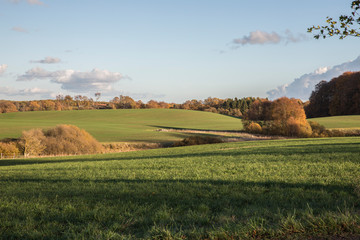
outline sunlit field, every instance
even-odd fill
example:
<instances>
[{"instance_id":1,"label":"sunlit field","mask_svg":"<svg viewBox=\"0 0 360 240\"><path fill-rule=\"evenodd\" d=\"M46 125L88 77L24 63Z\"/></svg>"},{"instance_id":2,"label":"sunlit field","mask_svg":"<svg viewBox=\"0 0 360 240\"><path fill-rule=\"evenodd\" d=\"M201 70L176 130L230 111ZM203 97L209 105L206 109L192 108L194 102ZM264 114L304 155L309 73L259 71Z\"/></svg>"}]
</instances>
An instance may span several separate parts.
<instances>
[{"instance_id":1,"label":"sunlit field","mask_svg":"<svg viewBox=\"0 0 360 240\"><path fill-rule=\"evenodd\" d=\"M75 125L87 131L99 141L104 142L130 142L134 141L143 142L165 142L179 140L189 135L183 133L165 132L160 132L155 130L163 127L196 129L215 130L242 130L242 124L240 119L223 115L206 112L171 109L132 109L128 110L122 109L120 110L91 110L69 111L20 112L12 113L0 114L0 139L11 137L19 137L22 131L33 128L48 128L60 124L70 124Z\"/></svg>"},{"instance_id":2,"label":"sunlit field","mask_svg":"<svg viewBox=\"0 0 360 240\"><path fill-rule=\"evenodd\" d=\"M341 128L339 129L346 128L351 128L360 129L360 115L349 115L345 116L335 116L331 117L313 118L308 120L315 121L328 128Z\"/></svg>"},{"instance_id":3,"label":"sunlit field","mask_svg":"<svg viewBox=\"0 0 360 240\"><path fill-rule=\"evenodd\" d=\"M360 138L347 138L315 139L302 139L232 143L161 149L113 154L49 158L37 158L18 160L0 160L0 235L4 239L180 239L264 239L268 238L283 239L291 238L298 239L337 236L355 237L360 235L360 176Z\"/></svg>"}]
</instances>

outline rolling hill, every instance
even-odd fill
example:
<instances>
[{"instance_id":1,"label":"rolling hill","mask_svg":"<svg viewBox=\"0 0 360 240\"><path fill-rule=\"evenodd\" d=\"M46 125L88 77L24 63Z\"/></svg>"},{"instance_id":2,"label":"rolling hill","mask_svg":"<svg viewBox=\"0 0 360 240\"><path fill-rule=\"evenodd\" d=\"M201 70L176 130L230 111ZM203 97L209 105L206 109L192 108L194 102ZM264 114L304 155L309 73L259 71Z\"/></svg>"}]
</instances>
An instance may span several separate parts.
<instances>
[{"instance_id":1,"label":"rolling hill","mask_svg":"<svg viewBox=\"0 0 360 240\"><path fill-rule=\"evenodd\" d=\"M242 125L241 120L237 118L207 112L173 109L132 109L126 110L122 109L120 110L92 110L70 111L51 111L21 112L0 114L0 139L5 138L16 138L20 136L22 131L33 128L45 128L54 126L60 124L72 124L84 129L94 136L98 140L102 142L167 142L182 139L188 134L171 132L160 132L155 130L163 127L196 129L207 130L242 130Z\"/></svg>"},{"instance_id":2,"label":"rolling hill","mask_svg":"<svg viewBox=\"0 0 360 240\"><path fill-rule=\"evenodd\" d=\"M360 115L347 115L345 116L334 116L330 117L312 118L308 119L308 120L317 122L322 125L323 125L327 128L334 129L349 128L353 128L360 129Z\"/></svg>"}]
</instances>

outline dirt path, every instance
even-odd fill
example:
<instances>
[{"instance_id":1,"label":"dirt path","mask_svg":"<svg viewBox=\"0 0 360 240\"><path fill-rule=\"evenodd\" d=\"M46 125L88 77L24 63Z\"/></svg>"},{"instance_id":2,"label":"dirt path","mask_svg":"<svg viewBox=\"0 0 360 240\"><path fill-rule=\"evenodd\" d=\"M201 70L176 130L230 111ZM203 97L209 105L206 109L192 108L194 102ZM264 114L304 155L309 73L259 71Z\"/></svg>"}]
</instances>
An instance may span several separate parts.
<instances>
[{"instance_id":1,"label":"dirt path","mask_svg":"<svg viewBox=\"0 0 360 240\"><path fill-rule=\"evenodd\" d=\"M274 136L269 136L256 134L252 134L243 132L231 131L222 131L202 130L183 129L179 129L165 128L167 129L161 128L163 129L157 129L157 131L168 132L192 133L195 134L205 134L214 135L220 137L222 137L225 142L245 141L260 140L285 139L284 137Z\"/></svg>"}]
</instances>

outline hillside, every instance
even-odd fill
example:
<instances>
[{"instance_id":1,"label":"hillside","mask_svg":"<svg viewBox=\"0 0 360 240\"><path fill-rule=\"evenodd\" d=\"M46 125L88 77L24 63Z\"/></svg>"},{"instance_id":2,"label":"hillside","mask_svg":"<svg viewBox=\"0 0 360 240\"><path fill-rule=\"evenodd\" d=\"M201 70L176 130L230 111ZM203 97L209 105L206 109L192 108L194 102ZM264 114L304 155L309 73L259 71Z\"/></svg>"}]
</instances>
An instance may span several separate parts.
<instances>
[{"instance_id":1,"label":"hillside","mask_svg":"<svg viewBox=\"0 0 360 240\"><path fill-rule=\"evenodd\" d=\"M327 128L331 128L334 129L339 128L337 129L346 128L353 128L360 129L360 115L347 115L345 116L334 116L330 117L312 118L311 118L307 120L314 121L315 121L322 125L323 125Z\"/></svg>"},{"instance_id":2,"label":"hillside","mask_svg":"<svg viewBox=\"0 0 360 240\"><path fill-rule=\"evenodd\" d=\"M359 180L360 162L360 138L302 139L232 143L161 149L116 154L94 155L72 157L38 158L19 160L0 160L0 235L5 239L198 239L339 239L357 239L360 233L360 195Z\"/></svg>"},{"instance_id":3,"label":"hillside","mask_svg":"<svg viewBox=\"0 0 360 240\"><path fill-rule=\"evenodd\" d=\"M206 112L172 109L123 109L119 110L92 110L70 111L48 111L26 112L20 112L0 114L0 139L11 137L15 138L20 136L22 131L33 128L45 128L54 126L58 124L72 124L84 129L94 136L98 140L102 142L129 142L133 141L146 142L162 142L178 140L188 136L184 133L168 132L159 132L155 130L163 127L196 129L209 130L242 130L242 125L241 120L237 118Z\"/></svg>"}]
</instances>

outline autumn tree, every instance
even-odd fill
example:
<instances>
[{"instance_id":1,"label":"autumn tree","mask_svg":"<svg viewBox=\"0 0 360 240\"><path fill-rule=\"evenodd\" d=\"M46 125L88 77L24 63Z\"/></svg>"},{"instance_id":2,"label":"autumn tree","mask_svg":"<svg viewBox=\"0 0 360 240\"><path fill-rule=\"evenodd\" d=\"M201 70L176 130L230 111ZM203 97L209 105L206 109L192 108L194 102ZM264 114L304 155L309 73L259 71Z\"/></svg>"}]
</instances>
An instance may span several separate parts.
<instances>
[{"instance_id":1,"label":"autumn tree","mask_svg":"<svg viewBox=\"0 0 360 240\"><path fill-rule=\"evenodd\" d=\"M65 109L70 110L71 110L73 101L73 98L69 95L67 95L65 96L63 102L64 100L64 105Z\"/></svg>"},{"instance_id":2,"label":"autumn tree","mask_svg":"<svg viewBox=\"0 0 360 240\"><path fill-rule=\"evenodd\" d=\"M270 113L271 101L270 101L266 99L262 100L258 99L259 100L255 100L251 105L251 106L247 112L244 116L245 121L246 120L261 121L270 120Z\"/></svg>"},{"instance_id":3,"label":"autumn tree","mask_svg":"<svg viewBox=\"0 0 360 240\"><path fill-rule=\"evenodd\" d=\"M0 101L0 113L6 113L13 112L17 112L17 109L15 104L9 101Z\"/></svg>"},{"instance_id":4,"label":"autumn tree","mask_svg":"<svg viewBox=\"0 0 360 240\"><path fill-rule=\"evenodd\" d=\"M360 72L346 72L340 76L331 80L330 82L323 81L316 85L315 89L312 93L310 97L309 102L305 109L308 117L319 117L341 115L351 115L360 114Z\"/></svg>"},{"instance_id":5,"label":"autumn tree","mask_svg":"<svg viewBox=\"0 0 360 240\"><path fill-rule=\"evenodd\" d=\"M119 101L118 101L117 105L118 107L116 108L125 109L134 109L138 108L137 105L137 104L135 100L128 96L126 96L120 95Z\"/></svg>"},{"instance_id":6,"label":"autumn tree","mask_svg":"<svg viewBox=\"0 0 360 240\"><path fill-rule=\"evenodd\" d=\"M249 110L243 119L243 124L246 131L259 133L260 132L270 134L289 136L308 137L311 135L311 128L306 119L306 115L300 100L283 97L272 102L268 100L257 100L253 102Z\"/></svg>"},{"instance_id":7,"label":"autumn tree","mask_svg":"<svg viewBox=\"0 0 360 240\"><path fill-rule=\"evenodd\" d=\"M28 108L31 112L32 111L40 111L41 109L41 107L38 102L34 101L31 101L30 103L29 101Z\"/></svg>"},{"instance_id":8,"label":"autumn tree","mask_svg":"<svg viewBox=\"0 0 360 240\"><path fill-rule=\"evenodd\" d=\"M268 127L270 131L274 134L289 136L309 137L312 133L310 124L307 122L305 112L299 100L293 98L291 99L284 97L274 100L271 106L271 121Z\"/></svg>"},{"instance_id":9,"label":"autumn tree","mask_svg":"<svg viewBox=\"0 0 360 240\"><path fill-rule=\"evenodd\" d=\"M42 106L42 110L49 111L55 110L55 102L50 100L44 100L40 102Z\"/></svg>"},{"instance_id":10,"label":"autumn tree","mask_svg":"<svg viewBox=\"0 0 360 240\"><path fill-rule=\"evenodd\" d=\"M163 101L160 101L162 102L158 102L160 103L158 104L160 108L167 109L168 109L170 108L170 104Z\"/></svg>"},{"instance_id":11,"label":"autumn tree","mask_svg":"<svg viewBox=\"0 0 360 240\"><path fill-rule=\"evenodd\" d=\"M151 100L147 102L146 107L147 108L159 108L159 103L158 102L154 100Z\"/></svg>"},{"instance_id":12,"label":"autumn tree","mask_svg":"<svg viewBox=\"0 0 360 240\"><path fill-rule=\"evenodd\" d=\"M307 29L309 33L315 31L316 33L314 36L315 39L324 38L324 39L328 37L337 36L341 39L343 39L349 36L356 37L360 37L360 17L358 12L357 12L360 8L360 0L355 0L357 1L352 1L351 6L352 11L350 15L342 15L338 17L338 20L335 20L331 17L327 17L326 24L328 25L320 26L313 26Z\"/></svg>"},{"instance_id":13,"label":"autumn tree","mask_svg":"<svg viewBox=\"0 0 360 240\"><path fill-rule=\"evenodd\" d=\"M22 150L25 156L37 156L42 154L46 147L45 147L44 143L45 137L43 133L40 129L32 129L27 131L23 131L20 142L21 147L22 145Z\"/></svg>"}]
</instances>

